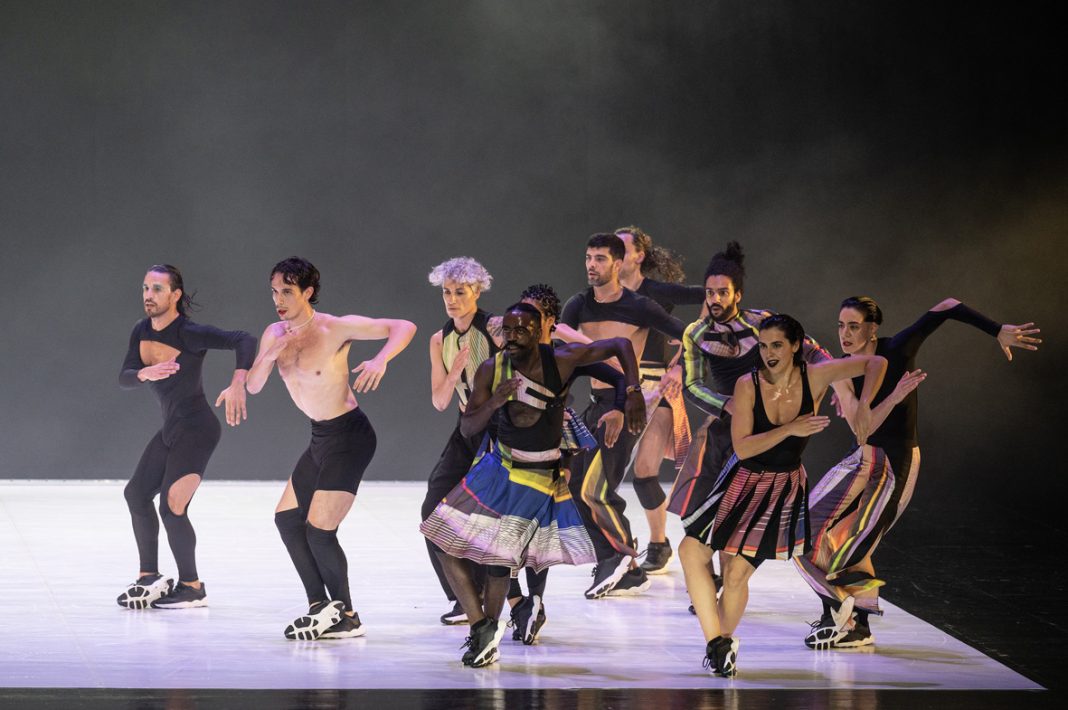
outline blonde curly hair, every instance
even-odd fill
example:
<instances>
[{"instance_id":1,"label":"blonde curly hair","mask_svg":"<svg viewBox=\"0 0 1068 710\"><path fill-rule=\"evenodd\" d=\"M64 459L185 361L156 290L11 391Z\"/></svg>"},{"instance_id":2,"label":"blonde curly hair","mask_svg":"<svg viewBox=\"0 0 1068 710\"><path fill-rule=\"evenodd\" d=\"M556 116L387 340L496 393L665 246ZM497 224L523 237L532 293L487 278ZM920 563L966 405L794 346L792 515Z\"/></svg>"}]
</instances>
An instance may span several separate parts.
<instances>
[{"instance_id":1,"label":"blonde curly hair","mask_svg":"<svg viewBox=\"0 0 1068 710\"><path fill-rule=\"evenodd\" d=\"M428 279L431 284L438 287L442 286L445 280L452 280L458 283L473 285L478 287L481 292L490 290L493 278L491 274L476 260L470 257L455 257L435 266L428 275Z\"/></svg>"}]
</instances>

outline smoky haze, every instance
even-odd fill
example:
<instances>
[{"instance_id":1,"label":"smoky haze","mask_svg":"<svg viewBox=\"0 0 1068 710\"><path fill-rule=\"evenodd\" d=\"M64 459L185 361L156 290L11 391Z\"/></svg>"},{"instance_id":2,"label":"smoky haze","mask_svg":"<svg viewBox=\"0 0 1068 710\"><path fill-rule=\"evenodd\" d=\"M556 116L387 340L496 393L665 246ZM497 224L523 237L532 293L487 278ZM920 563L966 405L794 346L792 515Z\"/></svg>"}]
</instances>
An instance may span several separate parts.
<instances>
[{"instance_id":1,"label":"smoky haze","mask_svg":"<svg viewBox=\"0 0 1068 710\"><path fill-rule=\"evenodd\" d=\"M0 211L7 279L0 476L11 478L127 478L161 418L150 391L120 392L116 378L133 323L141 317L139 289L145 269L158 261L178 264L203 307L194 319L259 335L274 316L267 284L270 267L286 255L304 255L323 272L322 311L408 318L420 327L413 344L391 363L379 391L360 398L380 438L367 479L425 480L456 419L430 406L427 340L446 320L439 295L425 280L432 265L458 254L478 257L496 278L480 305L498 311L531 282L549 282L565 298L584 287L582 256L587 234L635 223L684 257L690 281L698 282L710 254L737 238L749 254L744 304L790 312L835 353L837 305L845 295L870 294L882 303L889 335L950 295L1003 322L1039 321L1048 335L1043 352L1006 362L991 339L960 324L946 324L924 349L921 424L925 477L917 498L994 497L1008 464L1015 476L1043 470L1064 386L1056 364L1063 361L1066 173L1064 52L1044 6L970 5L962 9L882 3L397 2L5 3L0 7L0 125L3 129ZM225 433L206 474L215 479L285 479L308 441L308 425L276 379L249 401L250 421ZM818 475L850 445L838 423L810 446L809 472ZM210 354L204 384L210 401L227 384L234 361L229 353ZM377 351L374 343L353 345L351 366ZM1040 472L1050 491L1065 492L1060 478Z\"/></svg>"}]
</instances>

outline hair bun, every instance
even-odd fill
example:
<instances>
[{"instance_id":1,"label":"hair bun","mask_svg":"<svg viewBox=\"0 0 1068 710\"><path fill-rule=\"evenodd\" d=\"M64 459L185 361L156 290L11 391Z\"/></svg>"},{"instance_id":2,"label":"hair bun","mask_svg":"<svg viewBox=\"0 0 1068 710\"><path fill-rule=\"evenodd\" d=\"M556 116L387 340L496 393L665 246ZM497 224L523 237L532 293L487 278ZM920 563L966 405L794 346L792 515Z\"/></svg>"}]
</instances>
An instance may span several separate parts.
<instances>
[{"instance_id":1,"label":"hair bun","mask_svg":"<svg viewBox=\"0 0 1068 710\"><path fill-rule=\"evenodd\" d=\"M736 241L730 241L727 245L725 252L723 254L724 258L735 262L741 266L744 262L744 254L741 245Z\"/></svg>"}]
</instances>

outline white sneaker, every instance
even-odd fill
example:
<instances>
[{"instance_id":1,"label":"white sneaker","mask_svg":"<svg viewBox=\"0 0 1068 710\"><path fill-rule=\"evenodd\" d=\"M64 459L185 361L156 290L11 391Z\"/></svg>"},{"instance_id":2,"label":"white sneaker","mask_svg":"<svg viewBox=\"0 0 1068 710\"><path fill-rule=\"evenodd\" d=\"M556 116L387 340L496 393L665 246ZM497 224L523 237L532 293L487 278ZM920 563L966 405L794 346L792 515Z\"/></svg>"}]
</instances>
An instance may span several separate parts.
<instances>
[{"instance_id":1,"label":"white sneaker","mask_svg":"<svg viewBox=\"0 0 1068 710\"><path fill-rule=\"evenodd\" d=\"M117 597L117 604L128 609L145 609L150 607L153 602L170 593L174 587L174 580L158 574L144 575L129 585L125 591Z\"/></svg>"}]
</instances>

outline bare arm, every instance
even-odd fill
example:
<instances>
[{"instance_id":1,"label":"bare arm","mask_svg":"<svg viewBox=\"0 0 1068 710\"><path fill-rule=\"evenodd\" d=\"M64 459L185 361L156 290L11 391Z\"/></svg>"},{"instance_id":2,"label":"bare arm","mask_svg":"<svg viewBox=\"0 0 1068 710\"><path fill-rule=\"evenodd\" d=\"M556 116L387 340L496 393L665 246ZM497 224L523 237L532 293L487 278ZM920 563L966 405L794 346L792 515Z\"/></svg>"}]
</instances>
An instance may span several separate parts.
<instances>
[{"instance_id":1,"label":"bare arm","mask_svg":"<svg viewBox=\"0 0 1068 710\"><path fill-rule=\"evenodd\" d=\"M385 339L386 342L374 357L359 364L352 372L359 373L353 385L354 390L361 393L376 390L386 371L388 362L406 348L416 333L416 325L410 321L399 319L377 319L354 315L338 318L339 326L338 331L347 340L374 340Z\"/></svg>"},{"instance_id":2,"label":"bare arm","mask_svg":"<svg viewBox=\"0 0 1068 710\"><path fill-rule=\"evenodd\" d=\"M621 363L627 388L627 396L625 408L625 417L629 431L636 434L641 432L645 424L645 407L644 398L640 390L638 366L630 340L626 338L612 338L595 341L587 345L577 344L569 344L557 350L558 364L565 366L560 375L567 381L575 367L592 364L614 357Z\"/></svg>"},{"instance_id":3,"label":"bare arm","mask_svg":"<svg viewBox=\"0 0 1068 710\"><path fill-rule=\"evenodd\" d=\"M493 414L508 401L509 397L517 390L521 382L519 378L515 377L502 382L495 391L491 392L494 374L495 363L493 359L488 359L480 365L475 375L470 399L460 421L460 433L466 437L473 436L485 430Z\"/></svg>"},{"instance_id":4,"label":"bare arm","mask_svg":"<svg viewBox=\"0 0 1068 710\"><path fill-rule=\"evenodd\" d=\"M442 350L443 336L442 331L437 331L430 340L430 351L432 402L434 407L439 411L445 411L450 405L457 384L469 356L469 349L465 347L457 355L451 372L446 370L442 358Z\"/></svg>"},{"instance_id":5,"label":"bare arm","mask_svg":"<svg viewBox=\"0 0 1068 710\"><path fill-rule=\"evenodd\" d=\"M899 404L926 379L927 374L918 368L917 370L904 373L893 391L872 409L869 436L878 430L895 407ZM840 414L847 422L851 429L856 433L855 420L855 414L857 406L857 399L849 381L839 381L832 384L839 404Z\"/></svg>"},{"instance_id":6,"label":"bare arm","mask_svg":"<svg viewBox=\"0 0 1068 710\"><path fill-rule=\"evenodd\" d=\"M245 386L247 392L254 395L261 391L271 372L279 355L286 347L292 338L292 334L286 332L284 326L279 323L273 323L266 328L260 340L258 353L246 377Z\"/></svg>"},{"instance_id":7,"label":"bare arm","mask_svg":"<svg viewBox=\"0 0 1068 710\"><path fill-rule=\"evenodd\" d=\"M887 362L883 356L874 355L870 356L853 356L849 358L829 360L810 365L808 370L814 398L818 401L832 382L846 380L864 374L864 385L853 412L853 418L851 424L859 444L864 444L872 430L872 419L871 402L881 385L886 370Z\"/></svg>"}]
</instances>

